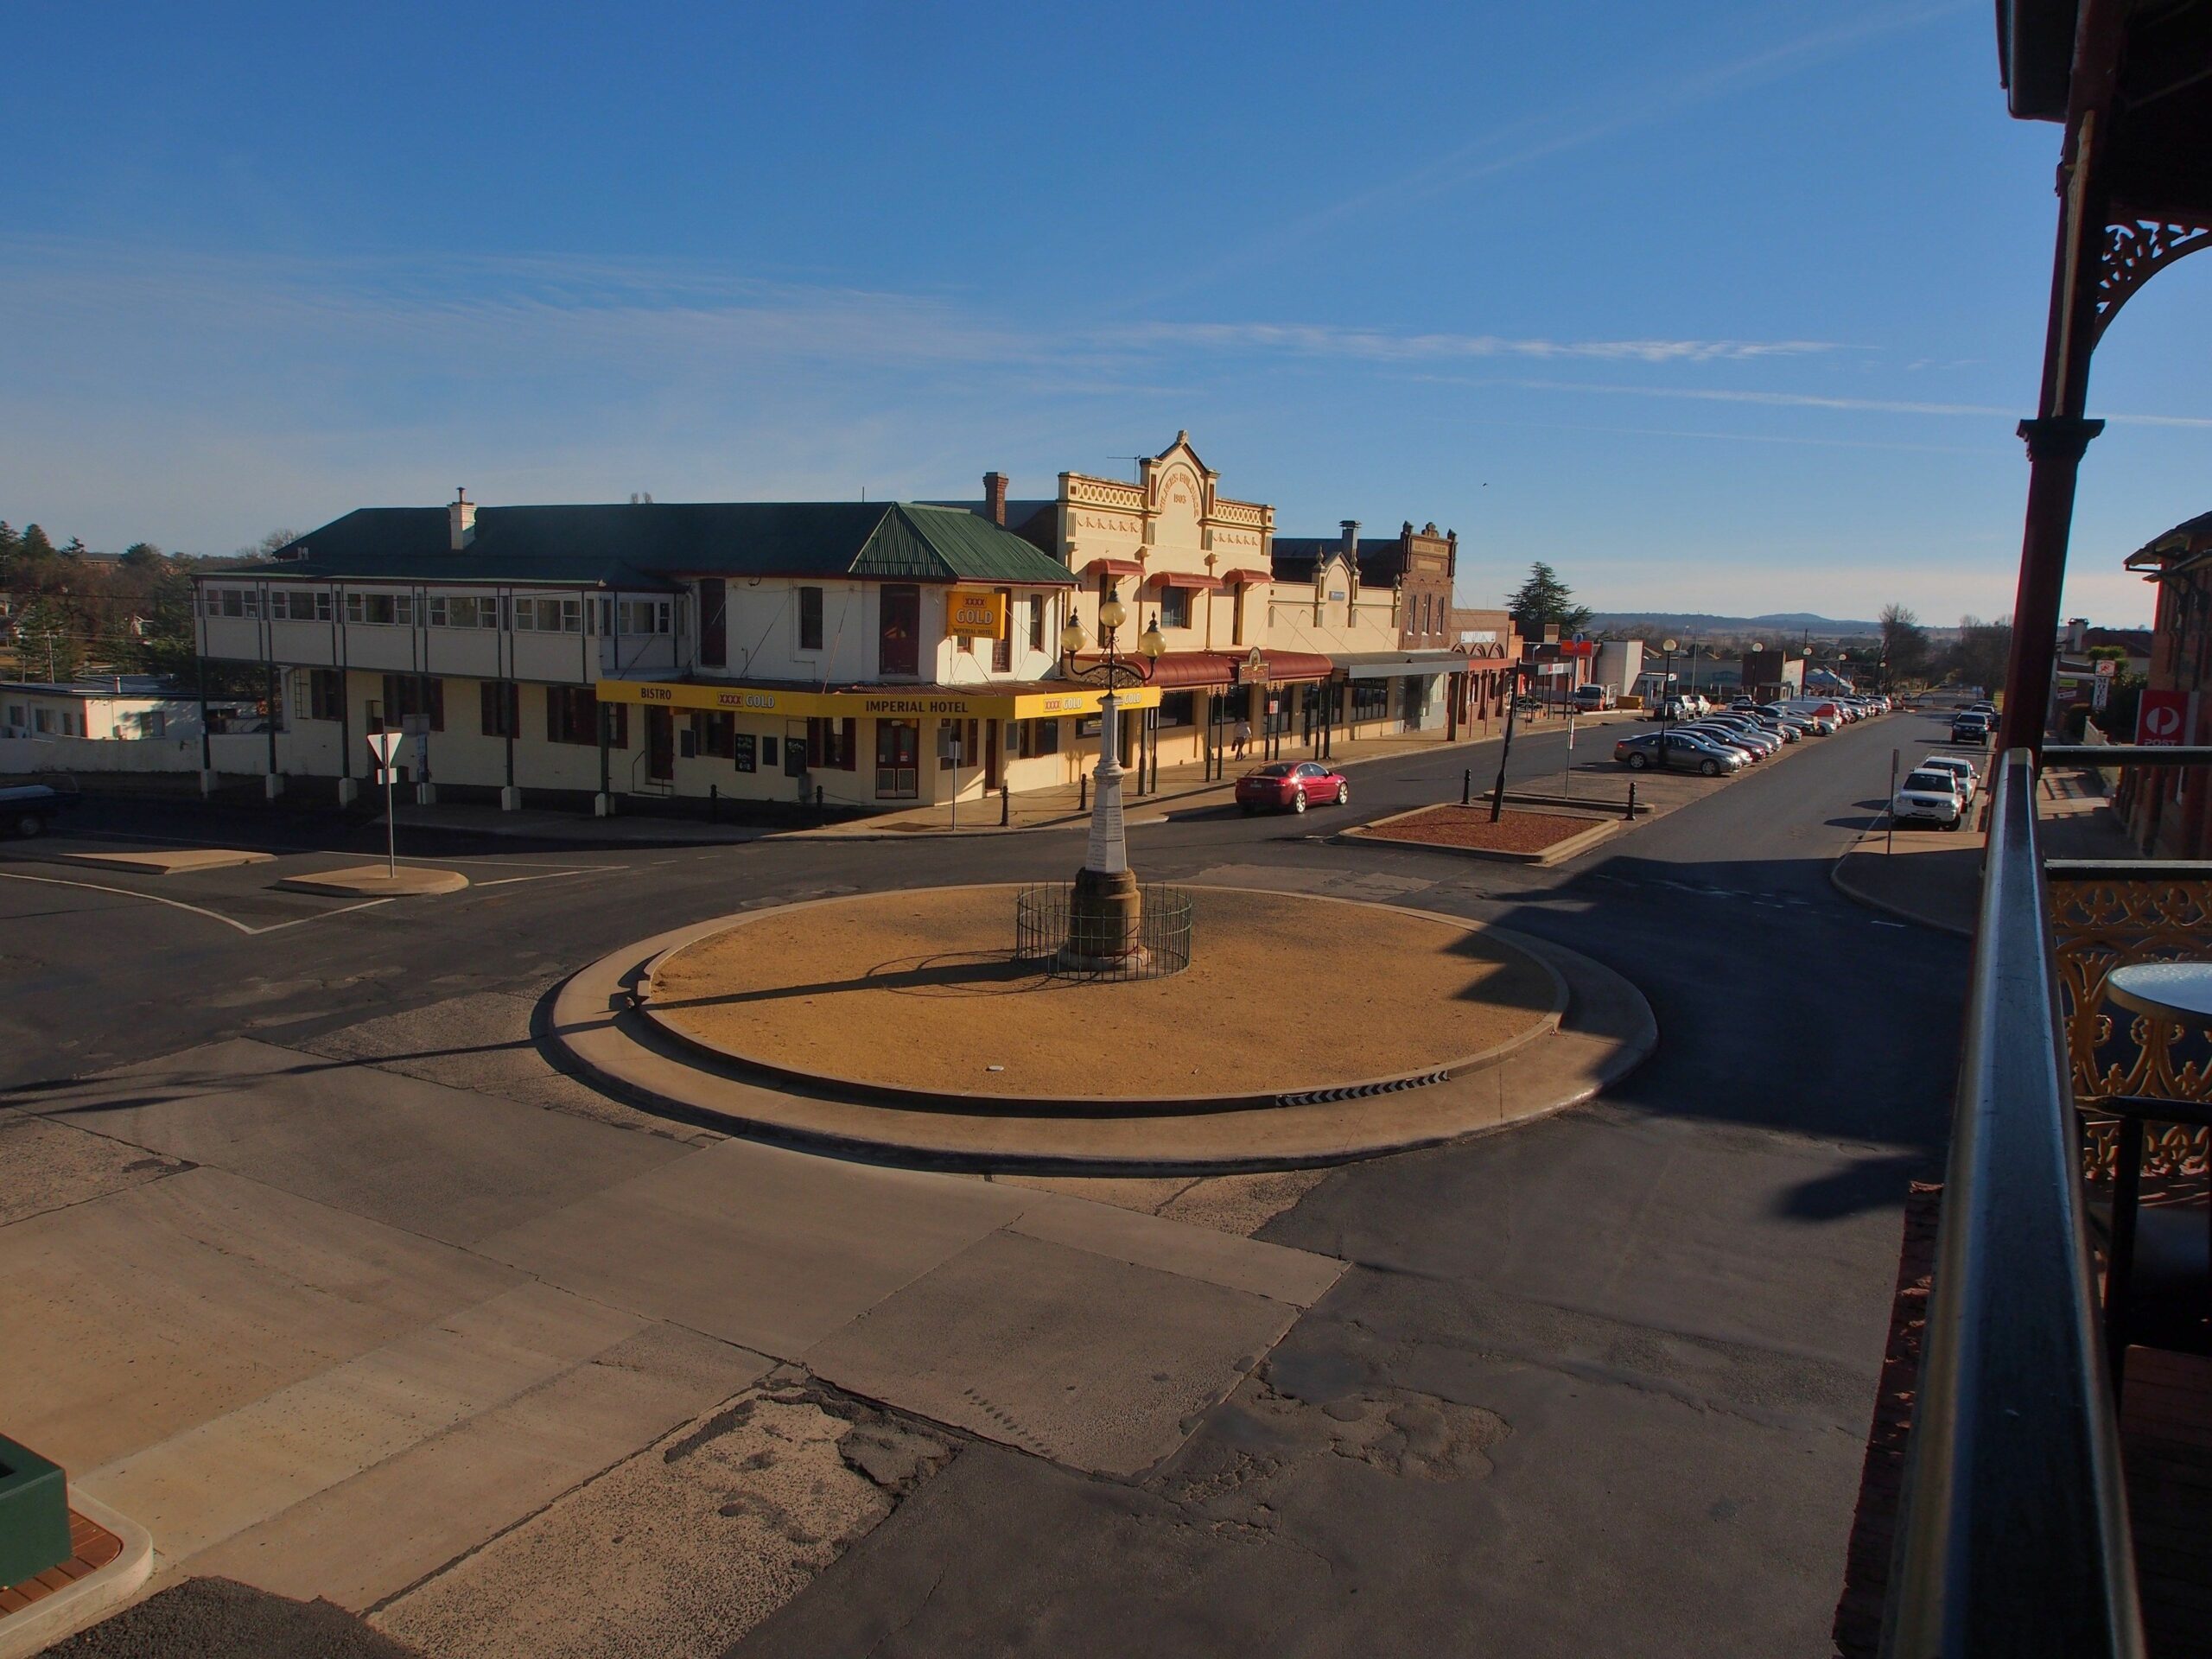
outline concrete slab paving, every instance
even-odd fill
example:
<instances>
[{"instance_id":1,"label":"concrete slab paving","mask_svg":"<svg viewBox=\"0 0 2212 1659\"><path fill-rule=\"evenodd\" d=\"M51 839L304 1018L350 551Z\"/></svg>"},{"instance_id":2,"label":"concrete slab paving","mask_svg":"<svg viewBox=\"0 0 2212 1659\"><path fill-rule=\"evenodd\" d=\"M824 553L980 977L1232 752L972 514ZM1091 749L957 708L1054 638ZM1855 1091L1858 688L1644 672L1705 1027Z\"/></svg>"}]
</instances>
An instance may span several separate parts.
<instances>
[{"instance_id":1,"label":"concrete slab paving","mask_svg":"<svg viewBox=\"0 0 2212 1659\"><path fill-rule=\"evenodd\" d=\"M9 1363L0 1366L0 1419L13 1434L71 1469L92 1469L397 1338L414 1328L522 1283L524 1274L498 1263L213 1168L200 1168L0 1228L0 1332L5 1332Z\"/></svg>"},{"instance_id":2,"label":"concrete slab paving","mask_svg":"<svg viewBox=\"0 0 2212 1659\"><path fill-rule=\"evenodd\" d=\"M162 1061L73 1084L37 1096L37 1109L173 1157L227 1168L277 1188L453 1243L464 1243L553 1211L632 1174L689 1154L693 1148L674 1138L619 1130L378 1070L328 1060L250 1039L234 1039Z\"/></svg>"},{"instance_id":3,"label":"concrete slab paving","mask_svg":"<svg viewBox=\"0 0 2212 1659\"><path fill-rule=\"evenodd\" d=\"M188 1166L181 1160L150 1154L143 1147L63 1123L0 1107L0 1226L52 1210L58 1210L181 1172Z\"/></svg>"},{"instance_id":4,"label":"concrete slab paving","mask_svg":"<svg viewBox=\"0 0 2212 1659\"><path fill-rule=\"evenodd\" d=\"M1309 1307L1334 1284L1345 1266L1340 1260L1205 1229L1165 1222L1124 1209L1048 1194L1028 1205L1007 1227L1012 1232L1263 1297L1299 1308Z\"/></svg>"},{"instance_id":5,"label":"concrete slab paving","mask_svg":"<svg viewBox=\"0 0 2212 1659\"><path fill-rule=\"evenodd\" d=\"M1020 1213L1027 1196L982 1182L848 1163L732 1139L688 1155L478 1243L484 1255L582 1294L674 1321L775 1357L794 1357L864 1310Z\"/></svg>"},{"instance_id":6,"label":"concrete slab paving","mask_svg":"<svg viewBox=\"0 0 2212 1659\"><path fill-rule=\"evenodd\" d=\"M766 1358L675 1326L658 1322L511 1400L473 1416L266 1519L182 1563L185 1570L244 1580L289 1596L326 1599L359 1612L402 1593L751 1383L769 1368ZM597 1583L597 1574L578 1574L579 1587Z\"/></svg>"},{"instance_id":7,"label":"concrete slab paving","mask_svg":"<svg viewBox=\"0 0 2212 1659\"><path fill-rule=\"evenodd\" d=\"M152 1529L170 1557L188 1557L553 1376L639 1331L645 1320L541 1284L524 1283L419 1327L365 1353L276 1390L78 1477L86 1488Z\"/></svg>"},{"instance_id":8,"label":"concrete slab paving","mask_svg":"<svg viewBox=\"0 0 2212 1659\"><path fill-rule=\"evenodd\" d=\"M804 1363L836 1386L1077 1468L1126 1475L1147 1468L1177 1448L1197 1415L1220 1400L1286 1332L1299 1311L1287 1303L1043 1241L1001 1232L980 1241L808 1351Z\"/></svg>"},{"instance_id":9,"label":"concrete slab paving","mask_svg":"<svg viewBox=\"0 0 2212 1659\"><path fill-rule=\"evenodd\" d=\"M453 1088L703 1145L726 1137L717 1131L689 1126L642 1112L556 1069L534 1042L532 1021L541 995L548 987L474 993L365 1020L296 1042L296 1048L326 1058L354 1060Z\"/></svg>"}]
</instances>

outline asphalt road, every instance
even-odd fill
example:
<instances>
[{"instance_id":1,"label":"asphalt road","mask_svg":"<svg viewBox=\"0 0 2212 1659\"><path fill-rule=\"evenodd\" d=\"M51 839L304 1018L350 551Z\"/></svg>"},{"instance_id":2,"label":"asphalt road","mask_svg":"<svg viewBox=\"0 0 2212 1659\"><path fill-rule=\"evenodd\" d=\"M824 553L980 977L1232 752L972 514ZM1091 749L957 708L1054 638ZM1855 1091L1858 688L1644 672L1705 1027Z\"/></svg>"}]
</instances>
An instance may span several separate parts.
<instances>
[{"instance_id":1,"label":"asphalt road","mask_svg":"<svg viewBox=\"0 0 2212 1659\"><path fill-rule=\"evenodd\" d=\"M1658 1054L1604 1101L1510 1134L1337 1171L1262 1236L1350 1260L1354 1268L1169 1465L1132 1484L1089 1478L1005 1449L974 1446L740 1646L738 1654L1188 1653L1825 1654L1884 1336L1906 1180L1936 1167L1952 1083L1966 945L1858 909L1830 888L1827 872L1887 782L1890 749L1936 730L1904 715L1821 739L1554 871L1403 848L1326 842L1335 820L1198 816L1133 832L1133 855L1147 877L1259 880L1397 900L1500 922L1574 947L1628 976L1652 1001L1662 1033ZM760 900L977 879L974 843L791 842L662 849L417 841L419 853L480 857L467 893L356 911L266 892L267 871L165 881L68 869L0 850L0 1086L35 1084L239 1033L296 1042L342 1025L481 990L537 988L629 939ZM126 803L91 807L75 830L277 846L303 862L362 833L299 817ZM1462 767L1495 768L1494 748L1375 762L1356 773L1355 820L1457 795ZM1293 960L1224 1017L1326 1021L1331 986ZM992 880L1061 876L1080 855L1074 831L996 839L987 855ZM1563 733L1516 743L1516 776L1558 769Z\"/></svg>"}]
</instances>

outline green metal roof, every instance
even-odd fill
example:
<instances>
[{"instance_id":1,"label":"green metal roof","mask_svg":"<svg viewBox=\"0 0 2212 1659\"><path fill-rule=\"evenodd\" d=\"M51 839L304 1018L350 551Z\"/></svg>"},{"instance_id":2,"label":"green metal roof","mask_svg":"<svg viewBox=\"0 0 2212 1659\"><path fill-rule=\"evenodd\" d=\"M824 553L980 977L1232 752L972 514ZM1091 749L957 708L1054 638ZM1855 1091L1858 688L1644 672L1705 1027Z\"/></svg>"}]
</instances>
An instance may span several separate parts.
<instances>
[{"instance_id":1,"label":"green metal roof","mask_svg":"<svg viewBox=\"0 0 2212 1659\"><path fill-rule=\"evenodd\" d=\"M1066 568L1026 540L967 510L908 503L643 504L482 507L467 548L451 550L447 510L441 508L361 508L296 540L256 574L306 580L575 583L640 590L665 589L676 576L798 576L933 582L981 582L1023 586L1073 585Z\"/></svg>"}]
</instances>

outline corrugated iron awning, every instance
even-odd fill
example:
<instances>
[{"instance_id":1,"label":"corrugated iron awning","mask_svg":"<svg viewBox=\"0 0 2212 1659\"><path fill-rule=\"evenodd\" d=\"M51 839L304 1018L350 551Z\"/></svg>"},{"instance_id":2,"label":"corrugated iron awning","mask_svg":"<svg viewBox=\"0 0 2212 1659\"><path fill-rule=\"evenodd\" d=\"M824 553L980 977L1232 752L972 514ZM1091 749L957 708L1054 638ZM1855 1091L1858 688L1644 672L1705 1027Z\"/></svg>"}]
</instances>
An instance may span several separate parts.
<instances>
[{"instance_id":1,"label":"corrugated iron awning","mask_svg":"<svg viewBox=\"0 0 2212 1659\"><path fill-rule=\"evenodd\" d=\"M1158 572L1150 577L1148 585L1161 588L1182 588L1203 591L1217 591L1225 585L1221 578L1209 575L1178 572Z\"/></svg>"},{"instance_id":2,"label":"corrugated iron awning","mask_svg":"<svg viewBox=\"0 0 2212 1659\"><path fill-rule=\"evenodd\" d=\"M1143 568L1141 563L1132 560L1100 556L1089 560L1079 573L1086 577L1102 574L1117 575L1141 575Z\"/></svg>"}]
</instances>

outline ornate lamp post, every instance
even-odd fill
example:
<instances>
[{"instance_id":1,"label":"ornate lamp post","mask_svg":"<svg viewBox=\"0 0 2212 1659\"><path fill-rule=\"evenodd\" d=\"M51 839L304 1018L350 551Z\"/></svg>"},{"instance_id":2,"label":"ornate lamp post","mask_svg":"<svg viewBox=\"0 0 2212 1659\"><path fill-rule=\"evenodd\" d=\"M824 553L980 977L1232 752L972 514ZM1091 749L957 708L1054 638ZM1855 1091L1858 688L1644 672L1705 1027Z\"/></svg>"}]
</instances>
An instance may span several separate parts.
<instances>
[{"instance_id":1,"label":"ornate lamp post","mask_svg":"<svg viewBox=\"0 0 2212 1659\"><path fill-rule=\"evenodd\" d=\"M1106 694L1101 702L1100 757L1095 770L1092 817L1084 862L1074 879L1065 960L1071 968L1094 969L1124 967L1141 952L1141 893L1128 862L1122 791L1119 686L1141 677L1135 668L1122 663L1116 632L1128 619L1127 607L1110 596L1099 607L1100 643L1105 652ZM1084 644L1084 633L1072 614L1060 638L1063 648L1071 656ZM1165 647L1156 626L1142 635L1138 648L1155 661Z\"/></svg>"},{"instance_id":2,"label":"ornate lamp post","mask_svg":"<svg viewBox=\"0 0 2212 1659\"><path fill-rule=\"evenodd\" d=\"M1763 642L1755 640L1748 646L1748 656L1757 656L1762 654L1765 648ZM1745 681L1740 685L1741 694L1747 697L1754 697L1753 688Z\"/></svg>"},{"instance_id":3,"label":"ornate lamp post","mask_svg":"<svg viewBox=\"0 0 2212 1659\"><path fill-rule=\"evenodd\" d=\"M1660 643L1665 663L1662 710L1662 731L1671 729L1678 702L1672 668L1672 658L1679 648L1679 642L1672 638L1666 638Z\"/></svg>"}]
</instances>

